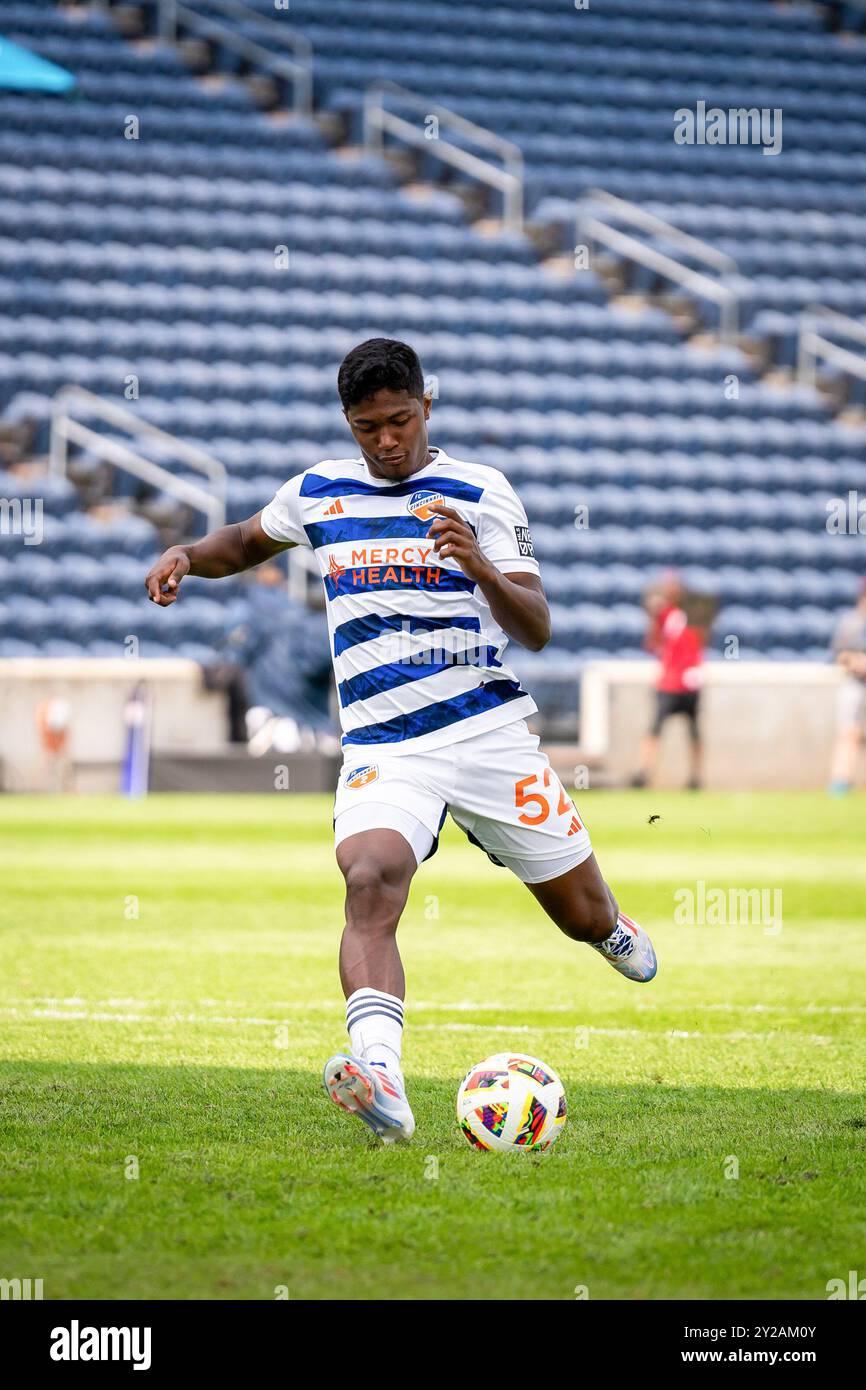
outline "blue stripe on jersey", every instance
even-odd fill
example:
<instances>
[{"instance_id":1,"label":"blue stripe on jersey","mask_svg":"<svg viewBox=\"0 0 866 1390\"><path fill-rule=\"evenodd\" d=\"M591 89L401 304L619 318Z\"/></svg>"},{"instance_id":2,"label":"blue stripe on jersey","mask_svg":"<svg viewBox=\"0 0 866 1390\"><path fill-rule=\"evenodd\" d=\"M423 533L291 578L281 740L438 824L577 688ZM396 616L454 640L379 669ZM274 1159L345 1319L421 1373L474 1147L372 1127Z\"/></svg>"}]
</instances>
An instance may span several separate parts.
<instances>
[{"instance_id":1,"label":"blue stripe on jersey","mask_svg":"<svg viewBox=\"0 0 866 1390\"><path fill-rule=\"evenodd\" d=\"M374 517L342 518L303 525L313 550L328 544L334 545L346 541L377 539L387 537L426 538L433 519L423 521L410 513L391 517ZM475 527L469 523L474 535L478 533Z\"/></svg>"},{"instance_id":2,"label":"blue stripe on jersey","mask_svg":"<svg viewBox=\"0 0 866 1390\"><path fill-rule=\"evenodd\" d=\"M474 591L476 583L460 573L435 566L378 565L372 566L347 567L344 574L338 577L328 574L324 576L325 591L329 600L370 591L384 590L415 589L435 590L439 592ZM380 574L392 572L394 577L389 579L381 577L374 581L368 577L374 569ZM435 572L436 578L430 577Z\"/></svg>"},{"instance_id":3,"label":"blue stripe on jersey","mask_svg":"<svg viewBox=\"0 0 866 1390\"><path fill-rule=\"evenodd\" d=\"M421 478L383 487L353 478L329 478L309 472L304 475L300 490L300 496L329 497L353 495L374 495L388 497L400 497L407 496L420 489L440 492L444 496L475 503L482 498L483 489L458 479L430 477Z\"/></svg>"},{"instance_id":4,"label":"blue stripe on jersey","mask_svg":"<svg viewBox=\"0 0 866 1390\"><path fill-rule=\"evenodd\" d=\"M498 647L487 645L483 647L473 647L469 653L448 653L445 659L430 662L410 661L383 664L339 683L338 690L341 706L345 707L358 700L365 700L397 687L459 666L480 668L502 666L497 657ZM459 659L465 655L471 655L472 659Z\"/></svg>"},{"instance_id":5,"label":"blue stripe on jersey","mask_svg":"<svg viewBox=\"0 0 866 1390\"><path fill-rule=\"evenodd\" d=\"M344 734L341 741L343 745L372 744L403 741L422 736L526 695L519 682L499 679L482 683L474 689L447 700L434 703L415 711L380 722L364 726Z\"/></svg>"},{"instance_id":6,"label":"blue stripe on jersey","mask_svg":"<svg viewBox=\"0 0 866 1390\"><path fill-rule=\"evenodd\" d=\"M410 634L417 631L430 631L451 627L472 631L480 632L480 622L478 618L469 616L449 616L423 617L405 614L389 614L385 615L372 615L349 620L337 626L334 631L333 651L335 657L350 647L376 638L386 631L404 631Z\"/></svg>"}]
</instances>

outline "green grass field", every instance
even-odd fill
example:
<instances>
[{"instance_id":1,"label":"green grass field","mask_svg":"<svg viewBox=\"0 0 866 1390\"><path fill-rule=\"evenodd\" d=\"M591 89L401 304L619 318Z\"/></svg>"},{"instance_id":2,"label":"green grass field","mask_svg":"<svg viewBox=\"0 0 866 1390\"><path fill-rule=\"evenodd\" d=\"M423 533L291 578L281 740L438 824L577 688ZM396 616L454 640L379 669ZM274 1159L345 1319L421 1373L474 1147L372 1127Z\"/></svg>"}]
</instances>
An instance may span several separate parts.
<instances>
[{"instance_id":1,"label":"green grass field","mask_svg":"<svg viewBox=\"0 0 866 1390\"><path fill-rule=\"evenodd\" d=\"M385 1150L322 1095L321 1064L346 1042L336 960L342 921L342 883L332 854L330 797L91 799L0 799L2 1090L0 1277L43 1277L45 1298L273 1298L281 1285L292 1299L573 1299L579 1285L594 1299L742 1298L823 1299L828 1279L866 1270L866 797L831 803L822 797L585 793L581 800L602 868L624 909L650 928L660 957L659 977L647 987L625 982L591 951L562 937L515 878L490 864L449 821L438 854L418 872L399 934L409 984L404 1062L419 1129L411 1144ZM465 1069L491 1052L512 1046L547 1059L567 1084L570 1119L551 1153L497 1156L471 1150L455 1125L454 1096ZM701 880L710 888L781 889L783 924L687 925L675 921L676 893Z\"/></svg>"}]
</instances>

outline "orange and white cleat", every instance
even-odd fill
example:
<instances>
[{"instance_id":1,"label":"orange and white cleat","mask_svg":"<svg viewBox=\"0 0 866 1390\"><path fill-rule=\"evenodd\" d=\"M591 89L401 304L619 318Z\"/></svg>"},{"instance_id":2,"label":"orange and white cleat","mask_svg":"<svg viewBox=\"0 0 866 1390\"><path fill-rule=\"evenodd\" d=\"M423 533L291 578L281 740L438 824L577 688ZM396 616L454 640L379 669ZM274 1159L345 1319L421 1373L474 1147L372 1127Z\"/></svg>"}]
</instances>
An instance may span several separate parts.
<instances>
[{"instance_id":1,"label":"orange and white cleat","mask_svg":"<svg viewBox=\"0 0 866 1390\"><path fill-rule=\"evenodd\" d=\"M345 1112L356 1115L386 1144L410 1139L415 1129L415 1121L402 1086L384 1067L369 1063L350 1054L336 1054L326 1063L323 1073L323 1084L328 1097Z\"/></svg>"}]
</instances>

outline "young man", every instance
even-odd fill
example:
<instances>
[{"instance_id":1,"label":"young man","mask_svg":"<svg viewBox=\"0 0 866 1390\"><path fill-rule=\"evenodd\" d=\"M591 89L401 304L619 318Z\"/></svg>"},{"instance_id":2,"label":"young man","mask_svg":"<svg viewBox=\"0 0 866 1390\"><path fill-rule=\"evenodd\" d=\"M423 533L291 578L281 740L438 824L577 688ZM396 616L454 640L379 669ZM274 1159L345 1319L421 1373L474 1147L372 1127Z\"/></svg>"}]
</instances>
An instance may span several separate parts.
<instances>
[{"instance_id":1,"label":"young man","mask_svg":"<svg viewBox=\"0 0 866 1390\"><path fill-rule=\"evenodd\" d=\"M395 934L416 868L435 852L446 811L494 863L511 868L567 937L592 945L629 980L648 981L656 974L655 954L646 932L622 914L600 874L585 827L524 719L538 708L502 660L509 636L537 651L550 639L550 617L523 507L504 475L493 467L462 462L427 444L430 397L425 397L421 365L413 349L398 341L374 338L351 350L339 368L338 387L345 416L361 455L357 458L324 461L287 482L260 514L164 554L145 579L150 599L163 606L174 604L184 575L218 578L249 568L294 545L313 547L323 578L343 734L344 759L334 805L335 854L347 888L340 965L352 1051L331 1057L324 1070L325 1091L339 1107L356 1115L386 1142L410 1137L416 1125L405 1093L401 1060L405 982Z\"/></svg>"},{"instance_id":2,"label":"young man","mask_svg":"<svg viewBox=\"0 0 866 1390\"><path fill-rule=\"evenodd\" d=\"M677 571L671 570L665 573L658 588L646 595L645 604L651 622L643 645L659 659L660 667L656 687L656 714L651 730L644 738L641 749L641 770L632 780L632 786L642 787L652 784L656 770L661 732L667 719L677 715L685 715L689 724L691 766L689 788L697 791L701 784L702 747L698 723L699 681L706 635L699 627L691 623L683 606L687 596Z\"/></svg>"}]
</instances>

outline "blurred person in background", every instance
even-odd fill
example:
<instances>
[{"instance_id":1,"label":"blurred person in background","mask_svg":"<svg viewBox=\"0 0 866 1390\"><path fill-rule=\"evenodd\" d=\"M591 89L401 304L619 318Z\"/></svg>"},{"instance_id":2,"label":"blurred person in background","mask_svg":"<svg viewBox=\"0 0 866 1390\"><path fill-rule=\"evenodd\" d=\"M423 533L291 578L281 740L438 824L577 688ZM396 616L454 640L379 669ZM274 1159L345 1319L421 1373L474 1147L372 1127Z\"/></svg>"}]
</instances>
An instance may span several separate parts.
<instances>
[{"instance_id":1,"label":"blurred person in background","mask_svg":"<svg viewBox=\"0 0 866 1390\"><path fill-rule=\"evenodd\" d=\"M645 595L644 604L650 620L643 646L660 660L660 671L656 684L656 714L651 730L642 742L639 773L632 779L632 786L643 787L653 783L657 765L660 735L666 719L683 714L689 721L690 743L690 789L699 789L701 780L702 748L698 725L700 670L706 638L706 629L691 620L686 610L687 595L677 571L669 570L664 573L659 584Z\"/></svg>"},{"instance_id":2,"label":"blurred person in background","mask_svg":"<svg viewBox=\"0 0 866 1390\"><path fill-rule=\"evenodd\" d=\"M842 795L849 791L854 780L857 758L864 731L864 716L866 712L866 578L861 583L860 593L857 603L840 617L833 637L832 650L835 661L842 668L844 675L839 691L837 710L837 725L829 790L832 795Z\"/></svg>"},{"instance_id":3,"label":"blurred person in background","mask_svg":"<svg viewBox=\"0 0 866 1390\"><path fill-rule=\"evenodd\" d=\"M259 568L247 578L247 619L226 632L215 660L203 669L206 689L223 691L227 698L230 742L246 743L254 732L260 752L264 725L274 728L274 721L293 721L297 729L297 747L315 748L323 737L336 744L336 723L331 709L332 675L323 608L324 599L319 596L319 613L288 600L286 592L286 573L275 561Z\"/></svg>"}]
</instances>

